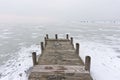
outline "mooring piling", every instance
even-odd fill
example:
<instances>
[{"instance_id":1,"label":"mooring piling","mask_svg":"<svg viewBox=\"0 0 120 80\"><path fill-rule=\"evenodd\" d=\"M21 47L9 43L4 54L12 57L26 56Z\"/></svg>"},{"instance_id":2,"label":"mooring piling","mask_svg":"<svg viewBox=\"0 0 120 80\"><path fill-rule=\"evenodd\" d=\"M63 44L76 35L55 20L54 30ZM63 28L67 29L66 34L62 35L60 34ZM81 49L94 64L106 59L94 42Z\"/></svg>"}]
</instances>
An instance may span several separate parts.
<instances>
[{"instance_id":1,"label":"mooring piling","mask_svg":"<svg viewBox=\"0 0 120 80\"><path fill-rule=\"evenodd\" d=\"M45 43L45 47L46 46L47 42L46 36L44 39Z\"/></svg>"},{"instance_id":2,"label":"mooring piling","mask_svg":"<svg viewBox=\"0 0 120 80\"><path fill-rule=\"evenodd\" d=\"M85 61L85 70L91 71L90 70L91 59L90 56L86 56Z\"/></svg>"},{"instance_id":3,"label":"mooring piling","mask_svg":"<svg viewBox=\"0 0 120 80\"><path fill-rule=\"evenodd\" d=\"M41 53L43 53L44 47L44 43L42 41L41 43Z\"/></svg>"},{"instance_id":4,"label":"mooring piling","mask_svg":"<svg viewBox=\"0 0 120 80\"><path fill-rule=\"evenodd\" d=\"M56 33L55 35L55 39L58 39L58 35Z\"/></svg>"},{"instance_id":5,"label":"mooring piling","mask_svg":"<svg viewBox=\"0 0 120 80\"><path fill-rule=\"evenodd\" d=\"M32 54L33 64L34 66L37 65L37 59L36 52L33 52Z\"/></svg>"},{"instance_id":6,"label":"mooring piling","mask_svg":"<svg viewBox=\"0 0 120 80\"><path fill-rule=\"evenodd\" d=\"M73 37L71 37L71 43L73 46Z\"/></svg>"},{"instance_id":7,"label":"mooring piling","mask_svg":"<svg viewBox=\"0 0 120 80\"><path fill-rule=\"evenodd\" d=\"M49 39L49 37L47 33L46 35L46 39Z\"/></svg>"},{"instance_id":8,"label":"mooring piling","mask_svg":"<svg viewBox=\"0 0 120 80\"><path fill-rule=\"evenodd\" d=\"M79 54L79 43L76 43L76 54L80 55Z\"/></svg>"},{"instance_id":9,"label":"mooring piling","mask_svg":"<svg viewBox=\"0 0 120 80\"><path fill-rule=\"evenodd\" d=\"M66 39L69 39L69 35L67 33L66 35Z\"/></svg>"}]
</instances>

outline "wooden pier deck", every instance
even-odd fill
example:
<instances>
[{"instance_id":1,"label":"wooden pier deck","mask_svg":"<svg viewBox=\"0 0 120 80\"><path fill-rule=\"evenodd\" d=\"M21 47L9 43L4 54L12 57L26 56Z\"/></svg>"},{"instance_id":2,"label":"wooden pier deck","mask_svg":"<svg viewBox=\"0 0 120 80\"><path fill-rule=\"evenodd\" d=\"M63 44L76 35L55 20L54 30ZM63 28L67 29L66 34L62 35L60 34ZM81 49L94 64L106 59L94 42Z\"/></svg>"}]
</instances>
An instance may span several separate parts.
<instances>
[{"instance_id":1,"label":"wooden pier deck","mask_svg":"<svg viewBox=\"0 0 120 80\"><path fill-rule=\"evenodd\" d=\"M58 37L59 36L55 35L55 39L49 39L48 36L47 34L45 38L45 43L41 42L41 54L39 58L38 59L37 61L36 54L34 51L32 55L33 57L33 65L34 63L33 69L32 69L30 74L28 80L92 80L90 73L90 58L88 55L86 58L85 65L79 56L79 45L80 44L76 43L76 50L74 47L73 42L73 38L69 39L69 37L70 36L66 35L66 39L58 39Z\"/></svg>"}]
</instances>

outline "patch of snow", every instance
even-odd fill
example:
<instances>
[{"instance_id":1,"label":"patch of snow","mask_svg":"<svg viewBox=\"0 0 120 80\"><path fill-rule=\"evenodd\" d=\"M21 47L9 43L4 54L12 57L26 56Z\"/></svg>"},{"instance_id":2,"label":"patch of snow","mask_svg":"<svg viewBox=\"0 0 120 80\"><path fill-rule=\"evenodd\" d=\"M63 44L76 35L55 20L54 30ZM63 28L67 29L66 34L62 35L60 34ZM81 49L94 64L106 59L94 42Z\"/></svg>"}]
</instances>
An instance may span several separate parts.
<instances>
[{"instance_id":1,"label":"patch of snow","mask_svg":"<svg viewBox=\"0 0 120 80\"><path fill-rule=\"evenodd\" d=\"M79 54L83 61L85 62L85 56L91 56L91 74L93 78L93 80L120 80L120 58L118 56L117 52L115 51L107 45L104 45L99 43L89 42L85 42L77 40L75 40L75 42L79 42L80 44L80 54Z\"/></svg>"},{"instance_id":2,"label":"patch of snow","mask_svg":"<svg viewBox=\"0 0 120 80\"><path fill-rule=\"evenodd\" d=\"M32 52L37 52L37 55L41 54L40 53L40 46L36 45L32 45L32 46L28 48L24 47L21 48L20 51L19 51L15 53L19 56L14 56L11 61L10 59L7 63L6 61L6 64L0 67L0 80L27 80L28 79L28 75L29 69L33 66L32 61Z\"/></svg>"}]
</instances>

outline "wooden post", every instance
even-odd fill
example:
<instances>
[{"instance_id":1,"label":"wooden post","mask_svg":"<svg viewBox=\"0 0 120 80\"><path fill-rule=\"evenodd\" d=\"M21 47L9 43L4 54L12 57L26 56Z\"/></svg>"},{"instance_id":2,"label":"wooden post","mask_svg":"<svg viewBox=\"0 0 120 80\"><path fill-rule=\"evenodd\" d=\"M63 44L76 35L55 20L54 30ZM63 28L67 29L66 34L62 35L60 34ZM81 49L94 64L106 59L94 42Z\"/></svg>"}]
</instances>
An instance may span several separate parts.
<instances>
[{"instance_id":1,"label":"wooden post","mask_svg":"<svg viewBox=\"0 0 120 80\"><path fill-rule=\"evenodd\" d=\"M41 43L41 52L42 54L44 49L43 42L41 42Z\"/></svg>"},{"instance_id":2,"label":"wooden post","mask_svg":"<svg viewBox=\"0 0 120 80\"><path fill-rule=\"evenodd\" d=\"M79 43L76 43L76 52L79 56Z\"/></svg>"},{"instance_id":3,"label":"wooden post","mask_svg":"<svg viewBox=\"0 0 120 80\"><path fill-rule=\"evenodd\" d=\"M46 39L48 39L49 38L47 33L46 35Z\"/></svg>"},{"instance_id":4,"label":"wooden post","mask_svg":"<svg viewBox=\"0 0 120 80\"><path fill-rule=\"evenodd\" d=\"M66 35L66 39L69 39L69 35L67 33Z\"/></svg>"},{"instance_id":5,"label":"wooden post","mask_svg":"<svg viewBox=\"0 0 120 80\"><path fill-rule=\"evenodd\" d=\"M86 56L85 61L85 70L91 71L90 70L91 59L90 56Z\"/></svg>"},{"instance_id":6,"label":"wooden post","mask_svg":"<svg viewBox=\"0 0 120 80\"><path fill-rule=\"evenodd\" d=\"M37 58L36 53L37 52L33 52L32 54L33 64L34 66L37 65L37 59L36 56Z\"/></svg>"},{"instance_id":7,"label":"wooden post","mask_svg":"<svg viewBox=\"0 0 120 80\"><path fill-rule=\"evenodd\" d=\"M73 44L73 37L71 37L71 44Z\"/></svg>"},{"instance_id":8,"label":"wooden post","mask_svg":"<svg viewBox=\"0 0 120 80\"><path fill-rule=\"evenodd\" d=\"M46 47L47 41L46 36L44 39L45 41L45 45Z\"/></svg>"},{"instance_id":9,"label":"wooden post","mask_svg":"<svg viewBox=\"0 0 120 80\"><path fill-rule=\"evenodd\" d=\"M55 39L58 39L58 35L56 33L55 35Z\"/></svg>"}]
</instances>

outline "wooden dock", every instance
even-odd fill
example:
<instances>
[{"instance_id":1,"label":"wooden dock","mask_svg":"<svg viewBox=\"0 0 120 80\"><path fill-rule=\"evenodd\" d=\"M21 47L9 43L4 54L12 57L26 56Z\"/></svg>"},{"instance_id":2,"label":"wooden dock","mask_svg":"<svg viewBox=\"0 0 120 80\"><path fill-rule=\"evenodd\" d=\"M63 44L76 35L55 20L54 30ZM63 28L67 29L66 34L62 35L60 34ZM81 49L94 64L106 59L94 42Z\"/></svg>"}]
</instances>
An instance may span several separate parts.
<instances>
[{"instance_id":1,"label":"wooden dock","mask_svg":"<svg viewBox=\"0 0 120 80\"><path fill-rule=\"evenodd\" d=\"M92 80L90 73L90 60L91 60L89 56L86 57L85 63L83 63L83 62L79 56L79 45L80 44L76 43L76 48L74 48L73 39L74 38L70 38L69 40L69 35L67 34L65 39L58 39L58 35L56 33L55 38L56 39L50 39L47 34L45 38L45 43L41 42L41 54L37 60L36 56L36 52L34 52L32 53L33 61L33 65L34 65L29 76L28 80Z\"/></svg>"}]
</instances>

